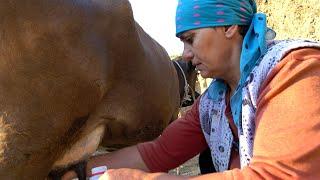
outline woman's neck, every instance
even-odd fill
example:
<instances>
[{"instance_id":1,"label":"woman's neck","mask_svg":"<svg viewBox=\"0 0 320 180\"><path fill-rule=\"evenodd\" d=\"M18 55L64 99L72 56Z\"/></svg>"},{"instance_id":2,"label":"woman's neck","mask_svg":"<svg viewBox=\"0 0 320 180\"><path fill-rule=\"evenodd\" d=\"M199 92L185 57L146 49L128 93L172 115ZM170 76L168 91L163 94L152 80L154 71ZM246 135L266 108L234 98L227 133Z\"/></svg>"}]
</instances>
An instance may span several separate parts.
<instances>
[{"instance_id":1,"label":"woman's neck","mask_svg":"<svg viewBox=\"0 0 320 180\"><path fill-rule=\"evenodd\" d=\"M240 78L241 75L240 70L240 58L242 46L242 40L241 43L237 44L234 49L232 53L231 52L230 60L231 64L230 69L225 80L228 85L230 89L230 95L232 96L238 85Z\"/></svg>"},{"instance_id":2,"label":"woman's neck","mask_svg":"<svg viewBox=\"0 0 320 180\"><path fill-rule=\"evenodd\" d=\"M240 74L238 79L238 77L236 77L230 81L227 82L229 86L230 90L230 95L232 96L234 93L238 85L239 80L240 78Z\"/></svg>"}]
</instances>

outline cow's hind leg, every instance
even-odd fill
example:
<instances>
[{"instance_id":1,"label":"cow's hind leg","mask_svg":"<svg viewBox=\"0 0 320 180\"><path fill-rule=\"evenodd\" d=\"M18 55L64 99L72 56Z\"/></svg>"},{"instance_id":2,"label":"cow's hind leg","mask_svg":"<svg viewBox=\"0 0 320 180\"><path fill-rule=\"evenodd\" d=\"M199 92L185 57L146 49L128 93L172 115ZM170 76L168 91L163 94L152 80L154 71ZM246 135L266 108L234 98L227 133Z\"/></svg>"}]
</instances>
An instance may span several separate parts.
<instances>
[{"instance_id":1,"label":"cow's hind leg","mask_svg":"<svg viewBox=\"0 0 320 180\"><path fill-rule=\"evenodd\" d=\"M104 125L100 125L92 130L87 129L87 131L83 132L81 138L57 161L55 163L49 176L50 179L61 179L62 176L68 171L72 171L76 172L79 180L83 179L85 180L86 176L86 165L85 160L91 156L96 150L104 133L105 127Z\"/></svg>"}]
</instances>

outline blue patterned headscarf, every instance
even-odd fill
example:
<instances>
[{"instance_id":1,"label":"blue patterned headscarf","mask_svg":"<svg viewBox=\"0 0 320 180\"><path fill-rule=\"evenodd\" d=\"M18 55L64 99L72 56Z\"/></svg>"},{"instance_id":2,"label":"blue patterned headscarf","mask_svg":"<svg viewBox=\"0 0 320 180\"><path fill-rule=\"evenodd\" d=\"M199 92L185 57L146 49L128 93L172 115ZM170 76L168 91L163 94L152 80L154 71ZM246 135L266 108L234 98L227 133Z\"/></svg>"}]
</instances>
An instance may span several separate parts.
<instances>
[{"instance_id":1,"label":"blue patterned headscarf","mask_svg":"<svg viewBox=\"0 0 320 180\"><path fill-rule=\"evenodd\" d=\"M244 38L242 48L240 60L240 67L241 77L237 89L231 97L231 108L234 121L237 127L241 127L241 120L242 88L248 76L261 55L265 53L266 49L266 15L261 13L257 13L257 8L254 0L179 0L176 12L176 36L179 37L184 32L189 30L207 27L215 27L233 25L248 25L249 27L248 31ZM218 92L226 91L226 84L221 80L213 80L208 89L209 97L214 100L220 97Z\"/></svg>"},{"instance_id":2,"label":"blue patterned headscarf","mask_svg":"<svg viewBox=\"0 0 320 180\"><path fill-rule=\"evenodd\" d=\"M231 25L249 25L253 17L257 10L256 3L252 0L179 0L176 12L176 35L179 36L183 32L188 30L200 28L205 27L213 27Z\"/></svg>"}]
</instances>

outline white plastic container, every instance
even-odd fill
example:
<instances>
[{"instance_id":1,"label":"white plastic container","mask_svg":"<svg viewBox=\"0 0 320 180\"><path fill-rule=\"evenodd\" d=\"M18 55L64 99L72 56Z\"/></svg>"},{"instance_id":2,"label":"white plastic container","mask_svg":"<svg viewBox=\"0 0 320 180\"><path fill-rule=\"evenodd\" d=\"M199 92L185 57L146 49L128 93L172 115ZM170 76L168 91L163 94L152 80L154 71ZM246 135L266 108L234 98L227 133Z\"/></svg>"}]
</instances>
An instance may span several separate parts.
<instances>
[{"instance_id":1,"label":"white plastic container","mask_svg":"<svg viewBox=\"0 0 320 180\"><path fill-rule=\"evenodd\" d=\"M100 176L101 176L103 175L106 170L107 172L107 166L98 166L100 167L95 167L91 169L91 172L92 176L88 179L91 180L98 180Z\"/></svg>"}]
</instances>

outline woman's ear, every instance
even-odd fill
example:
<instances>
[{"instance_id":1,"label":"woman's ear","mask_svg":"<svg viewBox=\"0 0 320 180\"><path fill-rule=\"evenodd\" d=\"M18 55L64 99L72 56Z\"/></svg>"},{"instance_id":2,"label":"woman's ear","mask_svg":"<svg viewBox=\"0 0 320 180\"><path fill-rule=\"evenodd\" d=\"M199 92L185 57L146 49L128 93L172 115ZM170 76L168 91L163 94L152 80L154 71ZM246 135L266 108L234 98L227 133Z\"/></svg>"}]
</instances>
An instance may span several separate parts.
<instances>
[{"instance_id":1,"label":"woman's ear","mask_svg":"<svg viewBox=\"0 0 320 180\"><path fill-rule=\"evenodd\" d=\"M229 26L226 26L225 29L225 34L226 38L231 38L235 36L237 33L238 35L239 30L239 26L237 25L233 25Z\"/></svg>"}]
</instances>

